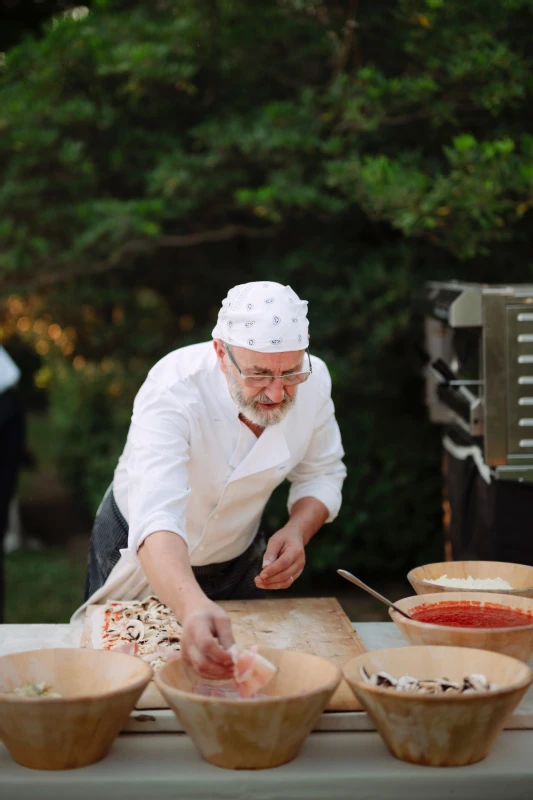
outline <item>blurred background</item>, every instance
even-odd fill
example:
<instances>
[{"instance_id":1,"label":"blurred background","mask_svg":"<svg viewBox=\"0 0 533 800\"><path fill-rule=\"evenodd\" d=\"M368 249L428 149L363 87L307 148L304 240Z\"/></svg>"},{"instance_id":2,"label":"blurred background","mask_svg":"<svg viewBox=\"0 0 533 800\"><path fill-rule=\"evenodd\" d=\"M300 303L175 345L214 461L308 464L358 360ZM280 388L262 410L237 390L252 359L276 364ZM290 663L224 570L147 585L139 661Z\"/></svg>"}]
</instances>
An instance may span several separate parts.
<instances>
[{"instance_id":1,"label":"blurred background","mask_svg":"<svg viewBox=\"0 0 533 800\"><path fill-rule=\"evenodd\" d=\"M348 471L341 514L308 547L308 569L292 592L340 595L353 618L382 618L382 609L335 575L337 566L356 572L395 598L412 593L404 576L415 565L444 559L446 513L439 428L428 421L422 371L423 320L418 298L426 280L532 282L533 139L531 122L533 0L356 0L319 2L315 0L95 0L85 6L42 0L0 0L0 341L19 368L26 413L26 445L5 543L6 622L66 621L81 602L88 542L93 518L125 443L134 396L154 363L173 348L208 339L222 298L233 284L264 278L290 284L310 305L311 350L328 362ZM287 486L281 486L267 508L266 530L273 533L285 520Z\"/></svg>"}]
</instances>

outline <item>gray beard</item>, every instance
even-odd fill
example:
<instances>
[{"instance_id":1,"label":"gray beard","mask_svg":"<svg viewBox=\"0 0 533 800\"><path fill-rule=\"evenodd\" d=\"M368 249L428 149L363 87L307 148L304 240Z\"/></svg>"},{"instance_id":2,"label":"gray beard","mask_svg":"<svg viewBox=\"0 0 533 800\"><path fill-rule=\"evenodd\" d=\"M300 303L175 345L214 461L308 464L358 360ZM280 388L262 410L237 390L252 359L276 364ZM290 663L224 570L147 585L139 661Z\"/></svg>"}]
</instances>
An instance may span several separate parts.
<instances>
[{"instance_id":1,"label":"gray beard","mask_svg":"<svg viewBox=\"0 0 533 800\"><path fill-rule=\"evenodd\" d=\"M284 398L280 405L269 411L264 410L257 407L257 403L264 403L268 404L272 402L266 395L261 393L253 398L247 398L244 394L235 377L232 371L228 371L228 384L231 396L237 407L239 412L250 422L255 425L262 427L278 424L282 421L293 406L296 398L296 394L291 398L284 390Z\"/></svg>"}]
</instances>

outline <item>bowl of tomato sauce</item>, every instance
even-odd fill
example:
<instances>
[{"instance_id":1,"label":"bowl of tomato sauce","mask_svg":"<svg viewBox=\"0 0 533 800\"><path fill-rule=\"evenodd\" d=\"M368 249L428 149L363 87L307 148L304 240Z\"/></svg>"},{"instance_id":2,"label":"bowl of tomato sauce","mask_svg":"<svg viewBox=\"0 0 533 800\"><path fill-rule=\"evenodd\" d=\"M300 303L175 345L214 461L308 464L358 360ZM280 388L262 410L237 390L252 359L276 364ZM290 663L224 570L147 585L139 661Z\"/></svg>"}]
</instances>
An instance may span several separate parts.
<instances>
[{"instance_id":1,"label":"bowl of tomato sauce","mask_svg":"<svg viewBox=\"0 0 533 800\"><path fill-rule=\"evenodd\" d=\"M449 592L441 595L423 594L398 600L396 604L413 618L409 619L391 609L388 613L410 643L416 645L441 645L477 648L497 652L517 658L528 663L533 655L533 599L487 592Z\"/></svg>"}]
</instances>

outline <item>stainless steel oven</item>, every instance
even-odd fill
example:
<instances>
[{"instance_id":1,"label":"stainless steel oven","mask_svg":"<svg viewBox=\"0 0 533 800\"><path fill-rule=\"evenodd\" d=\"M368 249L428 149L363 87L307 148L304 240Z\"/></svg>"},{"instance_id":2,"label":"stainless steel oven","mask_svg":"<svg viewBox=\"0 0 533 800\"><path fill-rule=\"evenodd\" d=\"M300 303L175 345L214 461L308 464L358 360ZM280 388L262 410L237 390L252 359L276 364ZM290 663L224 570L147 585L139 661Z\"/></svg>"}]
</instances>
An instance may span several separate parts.
<instances>
[{"instance_id":1,"label":"stainless steel oven","mask_svg":"<svg viewBox=\"0 0 533 800\"><path fill-rule=\"evenodd\" d=\"M495 478L512 478L533 481L533 285L489 286L456 282L444 283L428 283L425 299L425 314L426 348L429 358L426 374L427 401L431 420L435 422L455 426L480 446L485 461Z\"/></svg>"},{"instance_id":2,"label":"stainless steel oven","mask_svg":"<svg viewBox=\"0 0 533 800\"><path fill-rule=\"evenodd\" d=\"M424 294L426 369L426 400L431 421L442 425L446 467L446 491L450 502L453 557L472 557L533 563L533 285L486 285L453 281L427 283Z\"/></svg>"}]
</instances>

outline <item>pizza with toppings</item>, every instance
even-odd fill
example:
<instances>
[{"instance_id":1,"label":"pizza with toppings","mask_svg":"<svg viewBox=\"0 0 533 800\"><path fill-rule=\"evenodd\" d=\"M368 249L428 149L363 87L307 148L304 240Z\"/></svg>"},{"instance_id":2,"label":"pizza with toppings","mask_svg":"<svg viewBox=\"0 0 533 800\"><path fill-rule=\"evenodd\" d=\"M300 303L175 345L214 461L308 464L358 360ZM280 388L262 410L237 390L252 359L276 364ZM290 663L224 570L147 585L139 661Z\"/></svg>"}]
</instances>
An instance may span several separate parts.
<instances>
[{"instance_id":1,"label":"pizza with toppings","mask_svg":"<svg viewBox=\"0 0 533 800\"><path fill-rule=\"evenodd\" d=\"M171 610L154 595L140 601L110 601L96 608L91 617L93 647L138 656L148 663L155 670L160 669L165 663L180 656L182 629ZM235 643L229 650L234 664L233 681L224 686L198 686L198 692L215 696L253 697L272 680L277 671L276 667L258 653L257 645L245 650Z\"/></svg>"},{"instance_id":2,"label":"pizza with toppings","mask_svg":"<svg viewBox=\"0 0 533 800\"><path fill-rule=\"evenodd\" d=\"M171 610L155 596L151 596L141 601L110 601L96 610L92 617L92 646L97 649L104 649L138 656L151 665L153 669L160 669L166 662L180 656L182 629Z\"/></svg>"}]
</instances>

